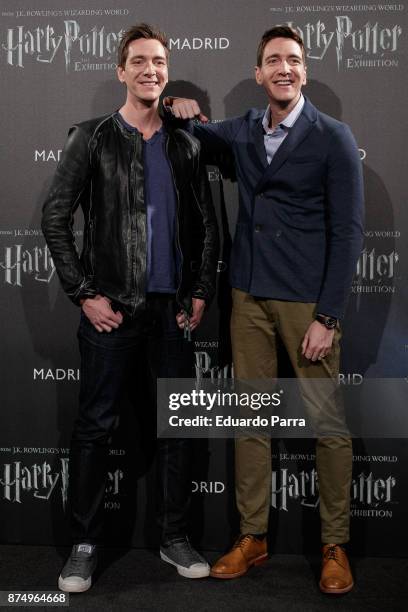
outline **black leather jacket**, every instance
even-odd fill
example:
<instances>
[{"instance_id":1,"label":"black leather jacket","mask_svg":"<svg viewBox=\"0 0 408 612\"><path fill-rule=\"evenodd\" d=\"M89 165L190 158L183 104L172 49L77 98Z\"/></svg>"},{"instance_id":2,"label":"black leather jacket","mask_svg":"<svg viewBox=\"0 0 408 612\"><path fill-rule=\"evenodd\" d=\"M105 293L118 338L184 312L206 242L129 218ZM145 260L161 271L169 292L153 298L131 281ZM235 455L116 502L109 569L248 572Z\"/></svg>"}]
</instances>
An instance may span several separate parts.
<instances>
[{"instance_id":1,"label":"black leather jacket","mask_svg":"<svg viewBox=\"0 0 408 612\"><path fill-rule=\"evenodd\" d=\"M147 216L144 194L144 180L142 134L128 130L116 113L75 125L70 130L66 144L52 184L43 208L42 228L63 288L74 303L79 304L81 299L99 294L107 296L131 317L144 306L146 292ZM218 229L205 169L200 162L200 144L192 135L177 127L177 123L165 121L167 155L171 166L177 198L176 246L181 254L181 267L176 298L181 308L191 314L191 298L195 297L210 301L215 291L215 280L219 246ZM78 255L73 232L73 215L80 204L85 220L82 255Z\"/></svg>"}]
</instances>

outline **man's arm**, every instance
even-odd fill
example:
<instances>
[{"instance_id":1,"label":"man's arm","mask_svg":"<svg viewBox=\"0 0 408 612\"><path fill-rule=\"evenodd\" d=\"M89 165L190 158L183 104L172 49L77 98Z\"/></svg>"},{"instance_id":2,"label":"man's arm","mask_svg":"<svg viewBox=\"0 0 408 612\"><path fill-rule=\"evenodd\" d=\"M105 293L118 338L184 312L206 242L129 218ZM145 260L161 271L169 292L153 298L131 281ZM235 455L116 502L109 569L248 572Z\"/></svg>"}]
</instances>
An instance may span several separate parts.
<instances>
[{"instance_id":1,"label":"man's arm","mask_svg":"<svg viewBox=\"0 0 408 612\"><path fill-rule=\"evenodd\" d=\"M243 118L238 118L228 119L210 124L207 117L202 114L198 103L195 99L167 97L162 101L165 106L176 118L185 120L190 119L196 119L202 123L195 121L190 124L188 131L198 138L202 146L202 155L204 163L212 165L223 166L230 168L231 149ZM229 176L232 173L226 170L225 174Z\"/></svg>"},{"instance_id":2,"label":"man's arm","mask_svg":"<svg viewBox=\"0 0 408 612\"><path fill-rule=\"evenodd\" d=\"M328 241L326 271L321 293L317 306L317 313L339 319L343 317L357 261L361 251L363 239L364 205L362 165L356 143L348 127L342 124L333 133L329 151L327 181L326 185L328 212ZM318 321L313 321L307 330L302 345L302 355L313 361L323 358L330 352L335 332Z\"/></svg>"},{"instance_id":3,"label":"man's arm","mask_svg":"<svg viewBox=\"0 0 408 612\"><path fill-rule=\"evenodd\" d=\"M75 126L70 129L68 137L50 189L43 207L42 224L42 229L63 288L72 301L78 305L81 299L95 296L98 292L92 284L92 279L86 277L79 257L73 231L74 214L78 207L81 196L88 186L91 172L90 156L88 144L89 138L80 127Z\"/></svg>"},{"instance_id":4,"label":"man's arm","mask_svg":"<svg viewBox=\"0 0 408 612\"><path fill-rule=\"evenodd\" d=\"M219 253L219 234L217 220L212 198L205 165L199 159L193 186L196 203L201 215L201 220L204 227L204 236L201 262L196 281L192 292L193 298L197 298L204 299L208 305L215 294L216 286L216 275Z\"/></svg>"},{"instance_id":5,"label":"man's arm","mask_svg":"<svg viewBox=\"0 0 408 612\"><path fill-rule=\"evenodd\" d=\"M342 124L333 131L329 150L326 188L328 212L328 239L326 271L321 293L317 306L318 313L337 318L343 318L357 261L360 254L363 242L364 210L364 191L362 165L357 146L348 126Z\"/></svg>"},{"instance_id":6,"label":"man's arm","mask_svg":"<svg viewBox=\"0 0 408 612\"><path fill-rule=\"evenodd\" d=\"M115 313L112 309L108 298L99 294L93 283L93 279L85 275L78 253L73 230L74 214L78 207L82 195L90 185L91 167L89 144L89 137L79 126L75 126L70 129L63 153L46 200L43 207L42 229L63 288L74 303L81 306L83 311L89 320L99 332L109 332L114 328L118 327L122 321L122 316L120 312Z\"/></svg>"},{"instance_id":7,"label":"man's arm","mask_svg":"<svg viewBox=\"0 0 408 612\"><path fill-rule=\"evenodd\" d=\"M163 100L163 105L166 110L170 110L174 117L183 120L192 119L196 119L202 123L206 123L209 121L208 117L201 112L201 109L196 99L182 98L171 96L166 96Z\"/></svg>"},{"instance_id":8,"label":"man's arm","mask_svg":"<svg viewBox=\"0 0 408 612\"><path fill-rule=\"evenodd\" d=\"M216 278L219 250L219 236L217 220L207 176L205 165L198 159L192 187L198 211L197 222L203 224L204 232L203 244L200 267L192 291L192 314L189 320L190 329L193 330L199 325L206 306L208 306L214 296L216 288ZM176 316L179 327L183 328L185 324L185 317L184 313L180 313Z\"/></svg>"}]
</instances>

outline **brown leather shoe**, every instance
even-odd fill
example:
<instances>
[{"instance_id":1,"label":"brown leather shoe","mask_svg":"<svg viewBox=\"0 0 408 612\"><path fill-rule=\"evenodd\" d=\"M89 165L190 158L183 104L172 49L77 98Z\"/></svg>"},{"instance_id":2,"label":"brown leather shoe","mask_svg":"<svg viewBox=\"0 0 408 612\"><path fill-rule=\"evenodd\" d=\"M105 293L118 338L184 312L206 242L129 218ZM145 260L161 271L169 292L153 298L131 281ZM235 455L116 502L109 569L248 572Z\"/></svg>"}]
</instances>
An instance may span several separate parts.
<instances>
[{"instance_id":1,"label":"brown leather shoe","mask_svg":"<svg viewBox=\"0 0 408 612\"><path fill-rule=\"evenodd\" d=\"M260 564L266 560L268 556L267 549L267 543L266 538L259 539L252 535L240 535L234 544L230 552L219 559L211 569L210 574L213 578L230 579L241 576L246 573L251 566Z\"/></svg>"},{"instance_id":2,"label":"brown leather shoe","mask_svg":"<svg viewBox=\"0 0 408 612\"><path fill-rule=\"evenodd\" d=\"M323 593L334 594L343 594L348 592L353 588L354 583L346 553L342 547L336 544L327 544L323 546L322 572L319 585L320 589Z\"/></svg>"}]
</instances>

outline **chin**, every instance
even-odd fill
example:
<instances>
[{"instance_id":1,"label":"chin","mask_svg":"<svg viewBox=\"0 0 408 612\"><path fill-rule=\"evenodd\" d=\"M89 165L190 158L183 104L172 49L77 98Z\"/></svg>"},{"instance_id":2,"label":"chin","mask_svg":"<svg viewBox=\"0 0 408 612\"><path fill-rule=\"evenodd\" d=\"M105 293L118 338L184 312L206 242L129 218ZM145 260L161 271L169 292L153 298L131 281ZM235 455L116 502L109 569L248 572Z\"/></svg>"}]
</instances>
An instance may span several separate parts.
<instances>
[{"instance_id":1,"label":"chin","mask_svg":"<svg viewBox=\"0 0 408 612\"><path fill-rule=\"evenodd\" d=\"M154 94L153 92L150 94L145 92L144 94L137 96L140 100L152 102L158 99L159 99L160 96L161 95L156 92Z\"/></svg>"},{"instance_id":2,"label":"chin","mask_svg":"<svg viewBox=\"0 0 408 612\"><path fill-rule=\"evenodd\" d=\"M286 95L282 93L280 96L273 96L273 97L277 102L286 103L290 103L294 100L296 99L296 95L290 94L286 94Z\"/></svg>"},{"instance_id":3,"label":"chin","mask_svg":"<svg viewBox=\"0 0 408 612\"><path fill-rule=\"evenodd\" d=\"M143 102L151 104L157 102L159 99L159 97L154 97L149 98L145 97L146 98L142 98L142 100Z\"/></svg>"}]
</instances>

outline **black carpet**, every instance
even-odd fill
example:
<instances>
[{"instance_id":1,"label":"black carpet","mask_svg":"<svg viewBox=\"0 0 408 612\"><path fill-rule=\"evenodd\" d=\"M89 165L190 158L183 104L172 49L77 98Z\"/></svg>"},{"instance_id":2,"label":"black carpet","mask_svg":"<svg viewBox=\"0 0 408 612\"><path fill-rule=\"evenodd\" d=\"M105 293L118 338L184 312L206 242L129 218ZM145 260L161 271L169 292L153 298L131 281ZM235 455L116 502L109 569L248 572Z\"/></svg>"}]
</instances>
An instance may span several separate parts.
<instances>
[{"instance_id":1,"label":"black carpet","mask_svg":"<svg viewBox=\"0 0 408 612\"><path fill-rule=\"evenodd\" d=\"M290 555L274 555L263 565L250 570L247 575L235 580L221 580L211 579L189 580L179 576L174 568L162 562L154 551L137 550L107 549L100 556L99 566L92 589L83 594L70 595L70 607L57 609L68 610L111 612L144 611L188 612L195 611L221 611L318 612L322 610L356 612L364 611L399 612L408 612L408 559L374 558L362 558L352 560L356 586L352 592L344 596L330 596L321 594L317 585L320 559L316 558ZM56 590L57 577L69 550L46 547L4 545L0 547L0 590ZM206 555L210 563L219 556L213 552ZM14 609L26 610L35 608L21 607ZM36 607L37 610L57 608Z\"/></svg>"}]
</instances>

